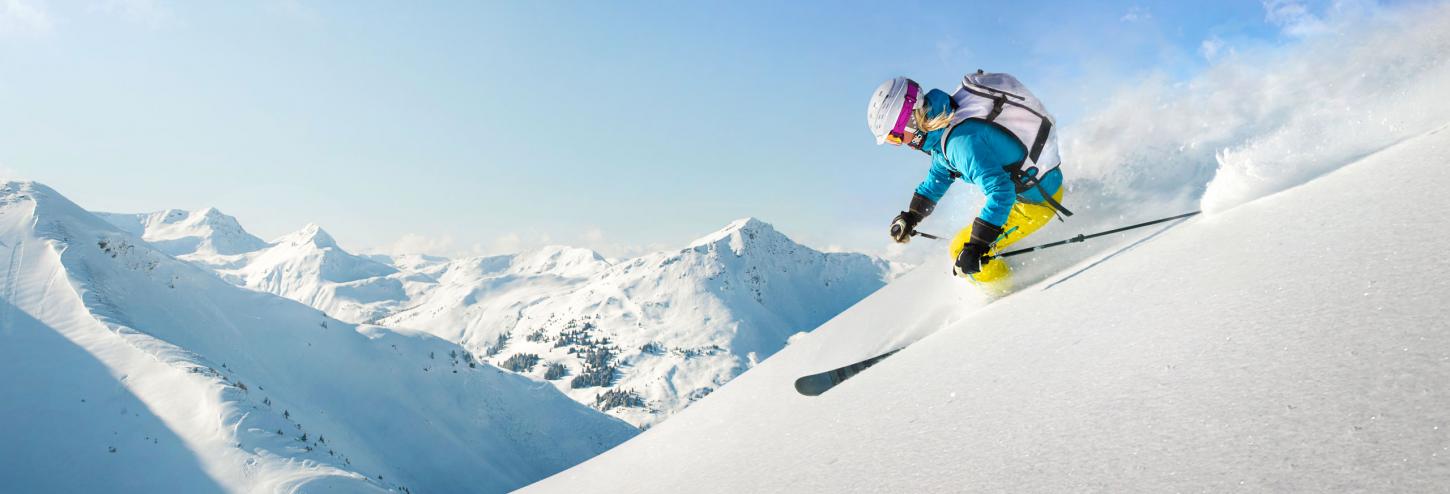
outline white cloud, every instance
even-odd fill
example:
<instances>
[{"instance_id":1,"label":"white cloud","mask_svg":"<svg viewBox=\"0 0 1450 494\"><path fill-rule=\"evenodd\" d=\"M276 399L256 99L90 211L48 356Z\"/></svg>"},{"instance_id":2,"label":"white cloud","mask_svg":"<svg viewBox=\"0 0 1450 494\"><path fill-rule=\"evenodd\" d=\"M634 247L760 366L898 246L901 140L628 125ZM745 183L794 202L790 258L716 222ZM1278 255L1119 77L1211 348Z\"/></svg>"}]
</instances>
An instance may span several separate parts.
<instances>
[{"instance_id":1,"label":"white cloud","mask_svg":"<svg viewBox=\"0 0 1450 494\"><path fill-rule=\"evenodd\" d=\"M1121 22L1135 22L1151 20L1152 16L1148 10L1139 6L1132 6L1120 19Z\"/></svg>"},{"instance_id":2,"label":"white cloud","mask_svg":"<svg viewBox=\"0 0 1450 494\"><path fill-rule=\"evenodd\" d=\"M11 35L35 35L49 33L53 28L54 23L48 11L44 2L33 0L0 0L0 36Z\"/></svg>"},{"instance_id":3,"label":"white cloud","mask_svg":"<svg viewBox=\"0 0 1450 494\"><path fill-rule=\"evenodd\" d=\"M528 233L510 232L497 237L486 247L479 245L475 245L471 249L475 255L494 255L519 253L529 249L537 248L552 244L552 237L545 233Z\"/></svg>"},{"instance_id":4,"label":"white cloud","mask_svg":"<svg viewBox=\"0 0 1450 494\"><path fill-rule=\"evenodd\" d=\"M405 233L392 242L369 249L368 252L393 255L414 254L424 254L452 258L519 253L556 243L552 236L539 232L508 232L485 242L467 244L448 234L433 236L414 233ZM661 244L630 245L609 241L602 229L597 227L589 227L569 246L588 248L607 256L626 258L670 248Z\"/></svg>"},{"instance_id":5,"label":"white cloud","mask_svg":"<svg viewBox=\"0 0 1450 494\"><path fill-rule=\"evenodd\" d=\"M587 227L582 237L585 242L590 245L603 243L605 239L605 236L601 228L597 227Z\"/></svg>"},{"instance_id":6,"label":"white cloud","mask_svg":"<svg viewBox=\"0 0 1450 494\"><path fill-rule=\"evenodd\" d=\"M524 243L522 237L517 233L511 232L493 239L492 247L493 251L499 253L513 253L521 250Z\"/></svg>"},{"instance_id":7,"label":"white cloud","mask_svg":"<svg viewBox=\"0 0 1450 494\"><path fill-rule=\"evenodd\" d=\"M579 237L580 247L588 248L610 258L628 258L663 250L667 250L671 247L660 244L636 245L611 241L602 229L596 226L585 227L583 232Z\"/></svg>"},{"instance_id":8,"label":"white cloud","mask_svg":"<svg viewBox=\"0 0 1450 494\"><path fill-rule=\"evenodd\" d=\"M454 239L450 234L437 237L431 237L414 233L406 233L391 243L381 247L379 251L389 254L421 254L451 256L457 254Z\"/></svg>"},{"instance_id":9,"label":"white cloud","mask_svg":"<svg viewBox=\"0 0 1450 494\"><path fill-rule=\"evenodd\" d=\"M1224 45L1224 41L1216 36L1214 36L1202 41L1199 52L1206 60L1212 61L1216 59Z\"/></svg>"},{"instance_id":10,"label":"white cloud","mask_svg":"<svg viewBox=\"0 0 1450 494\"><path fill-rule=\"evenodd\" d=\"M0 181L11 180L19 180L20 176L19 172L0 161Z\"/></svg>"},{"instance_id":11,"label":"white cloud","mask_svg":"<svg viewBox=\"0 0 1450 494\"><path fill-rule=\"evenodd\" d=\"M1265 20L1270 23L1279 27L1286 34L1297 36L1305 36L1324 31L1326 25L1318 16L1314 15L1304 3L1298 0L1263 0L1262 4L1265 10Z\"/></svg>"}]
</instances>

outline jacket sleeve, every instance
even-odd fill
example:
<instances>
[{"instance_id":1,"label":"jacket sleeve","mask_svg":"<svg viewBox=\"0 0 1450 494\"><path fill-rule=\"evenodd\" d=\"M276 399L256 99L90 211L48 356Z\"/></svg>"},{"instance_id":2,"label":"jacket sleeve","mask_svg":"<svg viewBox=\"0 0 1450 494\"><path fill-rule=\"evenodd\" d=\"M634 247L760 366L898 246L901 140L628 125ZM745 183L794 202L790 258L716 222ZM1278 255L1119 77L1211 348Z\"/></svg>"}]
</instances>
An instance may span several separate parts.
<instances>
[{"instance_id":1,"label":"jacket sleeve","mask_svg":"<svg viewBox=\"0 0 1450 494\"><path fill-rule=\"evenodd\" d=\"M997 226L1004 225L1016 200L1016 189L1010 175L1002 164L1020 161L1025 154L1017 143L1003 132L979 131L952 136L948 151L952 159L964 172L966 179L980 187L987 200L977 216L985 222Z\"/></svg>"},{"instance_id":2,"label":"jacket sleeve","mask_svg":"<svg viewBox=\"0 0 1450 494\"><path fill-rule=\"evenodd\" d=\"M982 220L993 225L1000 227L1006 223L1011 209L1016 201L1016 189L1008 173L1002 168L988 165L981 168L982 172L972 177L972 181L980 186L986 197L986 201L978 216ZM995 168L995 173L991 172Z\"/></svg>"},{"instance_id":3,"label":"jacket sleeve","mask_svg":"<svg viewBox=\"0 0 1450 494\"><path fill-rule=\"evenodd\" d=\"M951 170L948 169L943 160L937 159L933 159L932 165L928 172L927 176L917 187L915 193L924 197L930 200L934 203L939 202L951 185L954 180Z\"/></svg>"}]
</instances>

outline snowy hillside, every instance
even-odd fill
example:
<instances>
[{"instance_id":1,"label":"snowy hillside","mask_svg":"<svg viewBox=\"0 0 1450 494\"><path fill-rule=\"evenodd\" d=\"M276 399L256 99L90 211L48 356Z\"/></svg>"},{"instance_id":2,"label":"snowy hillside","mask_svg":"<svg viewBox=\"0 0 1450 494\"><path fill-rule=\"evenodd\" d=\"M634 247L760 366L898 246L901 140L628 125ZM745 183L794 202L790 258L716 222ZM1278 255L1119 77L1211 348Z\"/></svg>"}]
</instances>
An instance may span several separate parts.
<instances>
[{"instance_id":1,"label":"snowy hillside","mask_svg":"<svg viewBox=\"0 0 1450 494\"><path fill-rule=\"evenodd\" d=\"M782 347L793 333L809 331L883 285L901 267L859 254L819 252L798 244L758 219L741 219L676 251L655 253L614 263L588 249L552 246L523 253L452 260L421 255L361 256L349 253L316 224L265 244L243 231L236 221L210 209L191 213L175 211L137 215L104 215L124 229L164 243L183 237L188 246L222 244L236 247L225 249L175 249L168 253L211 270L230 283L300 301L343 321L419 329L460 344L489 362L552 384L576 400L644 427L655 424L700 398ZM169 218L209 218L235 228L176 227L198 223Z\"/></svg>"},{"instance_id":2,"label":"snowy hillside","mask_svg":"<svg viewBox=\"0 0 1450 494\"><path fill-rule=\"evenodd\" d=\"M151 213L133 214L95 213L127 233L140 237L161 251L175 257L210 257L236 255L264 248L267 244L244 230L235 218L224 214L212 207L197 211L169 210Z\"/></svg>"},{"instance_id":3,"label":"snowy hillside","mask_svg":"<svg viewBox=\"0 0 1450 494\"><path fill-rule=\"evenodd\" d=\"M348 253L322 228L314 223L267 243L246 231L236 219L211 207L197 211L170 210L138 214L94 213L118 228L141 238L164 253L209 269L233 284L283 296L317 308L338 319L354 323L370 323L401 308L412 294L425 289L434 282L430 277L401 272L384 261ZM426 257L414 256L402 261L427 263Z\"/></svg>"},{"instance_id":4,"label":"snowy hillside","mask_svg":"<svg viewBox=\"0 0 1450 494\"><path fill-rule=\"evenodd\" d=\"M577 288L611 265L601 256L592 250L557 246L550 246L526 253L467 258L436 265L423 266L419 272L436 280L436 284L410 302L408 308L386 319L388 324L423 329L447 339L481 351L497 346L497 339L516 325L524 308L547 302L552 298Z\"/></svg>"},{"instance_id":5,"label":"snowy hillside","mask_svg":"<svg viewBox=\"0 0 1450 494\"><path fill-rule=\"evenodd\" d=\"M0 186L0 343L0 439L9 453L0 467L6 490L21 492L414 492L504 491L536 480L605 450L636 433L630 425L580 405L528 379L480 363L462 347L423 333L344 323L293 301L233 286L196 267L173 258L82 209L43 185L10 181ZM330 242L320 232L276 243L327 259ZM203 250L226 256L231 247L215 242ZM188 223L162 214L161 222L180 226Z\"/></svg>"},{"instance_id":6,"label":"snowy hillside","mask_svg":"<svg viewBox=\"0 0 1450 494\"><path fill-rule=\"evenodd\" d=\"M267 248L246 254L244 259L228 267L217 266L216 270L224 279L246 287L283 296L322 310L335 318L354 323L372 322L400 307L408 298L410 285L432 283L428 277L403 273L388 265L345 251L323 228L310 223L302 229L274 240Z\"/></svg>"},{"instance_id":7,"label":"snowy hillside","mask_svg":"<svg viewBox=\"0 0 1450 494\"><path fill-rule=\"evenodd\" d=\"M503 366L549 382L572 397L641 426L651 425L703 397L754 364L775 353L793 333L810 330L882 286L891 268L887 263L860 254L824 253L799 245L760 220L744 218L677 251L651 254L609 265L595 253L577 249L550 249L525 255L458 261L441 270L439 287L425 295L413 308L385 319L385 324L426 330L464 344Z\"/></svg>"},{"instance_id":8,"label":"snowy hillside","mask_svg":"<svg viewBox=\"0 0 1450 494\"><path fill-rule=\"evenodd\" d=\"M629 491L806 492L1033 492L1138 491L1433 492L1450 485L1450 304L1450 266L1441 250L1450 242L1450 220L1439 214L1409 214L1450 208L1442 189L1450 180L1450 128L1442 127L1301 186L1210 216L1133 235L1136 241L1090 259L986 306L941 266L925 265L863 301L693 407L617 449L526 489L531 492ZM904 350L820 397L803 397L792 390L792 380L919 339ZM1363 191L1394 191L1367 198Z\"/></svg>"}]
</instances>

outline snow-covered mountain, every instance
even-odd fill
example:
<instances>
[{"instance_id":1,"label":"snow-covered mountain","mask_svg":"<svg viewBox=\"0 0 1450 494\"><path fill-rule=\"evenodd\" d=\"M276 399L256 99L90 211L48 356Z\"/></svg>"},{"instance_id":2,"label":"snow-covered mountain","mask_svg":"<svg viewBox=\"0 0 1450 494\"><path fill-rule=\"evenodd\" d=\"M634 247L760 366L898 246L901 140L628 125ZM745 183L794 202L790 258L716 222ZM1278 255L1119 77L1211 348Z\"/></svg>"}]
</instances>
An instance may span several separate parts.
<instances>
[{"instance_id":1,"label":"snow-covered mountain","mask_svg":"<svg viewBox=\"0 0 1450 494\"><path fill-rule=\"evenodd\" d=\"M548 382L580 402L605 410L638 426L650 426L700 398L782 347L791 335L810 330L882 286L900 267L860 254L820 252L798 244L760 220L746 218L699 239L683 249L614 262L589 249L551 246L517 254L449 260L431 256L360 256L348 252L316 224L268 243L252 242L253 251L172 251L234 284L300 301L343 321L419 329L460 344L494 364ZM208 236L223 231L255 239L230 218L209 209L192 213L174 211L139 215L107 215L108 219L146 237L164 241L184 235L198 246L224 243ZM235 228L189 229L178 234L172 223L147 219L172 217L220 217Z\"/></svg>"},{"instance_id":2,"label":"snow-covered mountain","mask_svg":"<svg viewBox=\"0 0 1450 494\"><path fill-rule=\"evenodd\" d=\"M525 307L548 303L552 299L579 287L612 265L593 250L556 246L549 246L526 253L468 258L422 267L419 273L436 280L436 284L411 301L408 308L385 319L390 324L422 329L480 351L496 347L500 336L508 334L518 322Z\"/></svg>"},{"instance_id":3,"label":"snow-covered mountain","mask_svg":"<svg viewBox=\"0 0 1450 494\"><path fill-rule=\"evenodd\" d=\"M140 237L159 250L175 257L200 257L205 258L241 254L258 250L268 246L265 242L245 231L235 218L224 214L213 207L196 211L169 210L150 213L134 214L94 213L124 231Z\"/></svg>"},{"instance_id":4,"label":"snow-covered mountain","mask_svg":"<svg viewBox=\"0 0 1450 494\"><path fill-rule=\"evenodd\" d=\"M699 399L781 348L792 334L810 330L882 286L892 267L883 261L860 254L819 252L797 244L759 219L742 219L677 251L650 254L611 265L598 255L582 249L549 249L525 255L457 261L437 276L439 287L421 297L414 307L384 319L385 324L422 329L462 343L502 366L549 382L574 398L642 426L652 425Z\"/></svg>"},{"instance_id":5,"label":"snow-covered mountain","mask_svg":"<svg viewBox=\"0 0 1450 494\"><path fill-rule=\"evenodd\" d=\"M217 273L227 280L242 286L287 297L319 309L341 320L357 323L372 322L402 306L409 297L409 289L432 283L430 277L404 272L370 258L349 253L338 245L331 235L315 224L309 224L300 230L280 237L262 249L244 254L241 259L232 262L212 264Z\"/></svg>"},{"instance_id":6,"label":"snow-covered mountain","mask_svg":"<svg viewBox=\"0 0 1450 494\"><path fill-rule=\"evenodd\" d=\"M0 407L0 437L9 453L0 465L5 490L20 492L432 492L501 491L524 485L603 451L637 433L629 424L578 404L546 386L477 361L467 349L425 333L345 323L294 301L234 286L85 211L47 187L26 181L0 184ZM320 231L280 241L270 249L291 248L325 265L332 245ZM179 227L167 240L185 238L186 214L166 215L158 222ZM230 245L204 238L195 244L227 256ZM345 284L349 277L322 269L324 279ZM148 215L136 224L158 223Z\"/></svg>"},{"instance_id":7,"label":"snow-covered mountain","mask_svg":"<svg viewBox=\"0 0 1450 494\"><path fill-rule=\"evenodd\" d=\"M1132 241L1047 276L1025 279L1019 292L989 303L938 265L925 265L884 288L690 408L616 449L526 489L530 492L1116 492L1437 492L1450 485L1450 266L1442 249L1450 242L1450 219L1436 212L1450 205L1443 189L1450 181L1450 127L1442 127L1304 184L1217 214L1130 234ZM796 377L837 367L908 344L906 348L818 398L798 395L791 384ZM1071 256L1079 246L1042 255Z\"/></svg>"},{"instance_id":8,"label":"snow-covered mountain","mask_svg":"<svg viewBox=\"0 0 1450 494\"><path fill-rule=\"evenodd\" d=\"M312 224L267 243L245 230L236 219L211 207L197 211L170 210L138 214L94 213L122 230L138 236L164 253L207 268L234 284L287 297L317 308L340 320L355 323L372 322L403 307L411 295L430 286L435 280L415 273L430 260L427 256L400 257L399 261L416 263L415 269L405 272L390 265L394 260L355 255L345 250L320 226Z\"/></svg>"}]
</instances>

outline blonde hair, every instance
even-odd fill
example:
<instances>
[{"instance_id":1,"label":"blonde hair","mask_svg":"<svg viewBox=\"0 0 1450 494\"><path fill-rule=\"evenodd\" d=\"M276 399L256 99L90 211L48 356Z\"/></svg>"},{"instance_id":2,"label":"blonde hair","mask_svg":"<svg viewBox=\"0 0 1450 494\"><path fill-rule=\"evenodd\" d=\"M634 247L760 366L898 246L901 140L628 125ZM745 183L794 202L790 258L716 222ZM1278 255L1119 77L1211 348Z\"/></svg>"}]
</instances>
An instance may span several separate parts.
<instances>
[{"instance_id":1,"label":"blonde hair","mask_svg":"<svg viewBox=\"0 0 1450 494\"><path fill-rule=\"evenodd\" d=\"M928 118L924 107L915 109L913 114L913 118L915 126L919 131L925 132L929 132L941 129L946 127L950 124L954 111L948 111L944 112L934 117Z\"/></svg>"}]
</instances>

